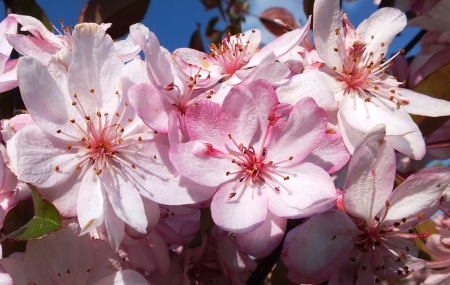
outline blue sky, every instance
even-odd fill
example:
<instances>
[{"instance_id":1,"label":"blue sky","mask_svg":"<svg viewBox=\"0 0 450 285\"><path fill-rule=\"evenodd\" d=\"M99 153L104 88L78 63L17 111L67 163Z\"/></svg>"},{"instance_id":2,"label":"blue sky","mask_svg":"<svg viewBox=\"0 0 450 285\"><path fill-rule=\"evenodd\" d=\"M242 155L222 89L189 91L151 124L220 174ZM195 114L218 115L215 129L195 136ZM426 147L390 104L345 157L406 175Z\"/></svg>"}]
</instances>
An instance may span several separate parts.
<instances>
[{"instance_id":1,"label":"blue sky","mask_svg":"<svg viewBox=\"0 0 450 285\"><path fill-rule=\"evenodd\" d=\"M205 10L200 0L152 0L145 17L142 22L154 32L158 38L162 46L171 51L177 48L187 46L192 33L197 28L197 23L201 23L202 31L204 31L208 21L213 17L219 15L216 9L205 11ZM37 0L37 2L43 9L51 21L59 26L58 19L63 19L65 25L75 25L79 14L84 5L89 1L86 0ZM302 7L301 1L297 0L250 0L250 13L257 16L269 7L283 7L289 10L297 19L306 20ZM358 0L353 2L344 2L344 11L348 13L351 22L356 26L363 20L368 17L378 8L373 4L373 0ZM389 51L394 52L405 46L414 35L418 32L418 28L407 28L400 37L396 38ZM273 38L261 25L257 17L248 15L246 23L243 26L243 30L258 28L263 30L263 43L269 43ZM3 16L4 14L4 9L1 5ZM418 48L417 46L413 53L417 52ZM208 44L205 40L203 44Z\"/></svg>"}]
</instances>

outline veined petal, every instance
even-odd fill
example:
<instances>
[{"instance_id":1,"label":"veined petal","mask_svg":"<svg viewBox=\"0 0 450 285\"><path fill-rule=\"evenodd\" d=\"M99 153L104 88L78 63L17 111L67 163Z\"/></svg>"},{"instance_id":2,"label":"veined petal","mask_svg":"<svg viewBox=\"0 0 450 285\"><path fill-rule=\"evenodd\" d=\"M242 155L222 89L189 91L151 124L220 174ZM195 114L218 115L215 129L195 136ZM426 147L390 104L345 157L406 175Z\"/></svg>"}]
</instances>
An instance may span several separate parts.
<instances>
[{"instance_id":1,"label":"veined petal","mask_svg":"<svg viewBox=\"0 0 450 285\"><path fill-rule=\"evenodd\" d=\"M298 45L303 39L309 30L310 22L310 17L302 28L293 30L282 35L263 47L263 48L252 57L246 67L250 67L257 66L268 54L273 52L275 55L275 59L277 59L285 54Z\"/></svg>"},{"instance_id":2,"label":"veined petal","mask_svg":"<svg viewBox=\"0 0 450 285\"><path fill-rule=\"evenodd\" d=\"M425 156L426 152L426 148L424 140L422 135L418 127L417 130L401 136L400 135L386 136L386 141L388 141L391 146L398 151L416 160L420 160Z\"/></svg>"},{"instance_id":3,"label":"veined petal","mask_svg":"<svg viewBox=\"0 0 450 285\"><path fill-rule=\"evenodd\" d=\"M18 79L22 96L28 111L35 122L44 130L54 136L67 140L74 140L63 133L71 133L72 125L70 119L82 120L80 116L73 109L67 91L61 88L49 73L45 67L36 60L29 57L24 57L19 60L18 69Z\"/></svg>"},{"instance_id":4,"label":"veined petal","mask_svg":"<svg viewBox=\"0 0 450 285\"><path fill-rule=\"evenodd\" d=\"M123 63L119 58L116 53L113 42L109 35L105 35L105 32L99 25L91 23L84 23L76 26L73 33L73 63L70 65L68 73L68 89L71 97L77 95L87 115L93 115L97 112L114 114L117 110L120 97L118 96L121 89L121 85L120 74Z\"/></svg>"},{"instance_id":5,"label":"veined petal","mask_svg":"<svg viewBox=\"0 0 450 285\"><path fill-rule=\"evenodd\" d=\"M355 31L362 36L362 40L368 44L366 48L369 52L372 51L375 55L375 57L382 53L386 54L388 48L395 36L405 28L407 20L405 14L398 9L385 7L377 10L369 18L364 20Z\"/></svg>"},{"instance_id":6,"label":"veined petal","mask_svg":"<svg viewBox=\"0 0 450 285\"><path fill-rule=\"evenodd\" d=\"M124 175L126 166L119 163L113 163L100 174L102 182L107 193L113 209L117 216L134 229L140 233L146 234L147 221L142 200L133 182Z\"/></svg>"},{"instance_id":7,"label":"veined petal","mask_svg":"<svg viewBox=\"0 0 450 285\"><path fill-rule=\"evenodd\" d=\"M408 219L417 217L417 215L423 212L440 197L450 181L450 169L443 167L436 167L434 168L428 168L410 176L399 186L392 193L388 199L391 205L389 208L386 218L386 222L393 222L398 221L404 218ZM427 217L423 217L425 220Z\"/></svg>"},{"instance_id":8,"label":"veined petal","mask_svg":"<svg viewBox=\"0 0 450 285\"><path fill-rule=\"evenodd\" d=\"M284 263L296 276L295 282L320 283L327 280L342 266L349 261L350 253L354 246L354 240L360 232L357 228L352 220L343 212L339 210L331 210L331 211L314 216L303 224L290 231L286 237L281 256Z\"/></svg>"},{"instance_id":9,"label":"veined petal","mask_svg":"<svg viewBox=\"0 0 450 285\"><path fill-rule=\"evenodd\" d=\"M313 26L314 36L314 41L317 52L326 65L331 68L336 67L336 71L338 72L342 71L343 64L343 60L338 53L333 50L336 47L343 49L344 44L340 42L340 38L337 34L338 31L343 32L342 29L339 1L337 0L319 0L314 3L313 19L314 18Z\"/></svg>"},{"instance_id":10,"label":"veined petal","mask_svg":"<svg viewBox=\"0 0 450 285\"><path fill-rule=\"evenodd\" d=\"M445 100L438 99L406 89L399 89L399 94L405 97L409 100L409 104L403 105L402 106L408 113L413 114L431 117L435 117L446 116L450 115L450 102Z\"/></svg>"},{"instance_id":11,"label":"veined petal","mask_svg":"<svg viewBox=\"0 0 450 285\"><path fill-rule=\"evenodd\" d=\"M336 193L334 185L328 174L321 168L315 165L308 163L303 163L298 165L288 165L277 169L278 172L283 174L285 178L274 175L273 174L274 184L279 186L279 193L281 200L289 206L299 211L298 217L305 217L325 211L332 207L336 198ZM320 207L315 207L317 205Z\"/></svg>"},{"instance_id":12,"label":"veined petal","mask_svg":"<svg viewBox=\"0 0 450 285\"><path fill-rule=\"evenodd\" d=\"M169 157L169 148L167 138L160 135L153 140L143 141L127 152L134 155L124 159L131 164L121 169L126 173L125 175L133 179L140 194L158 203L169 205L173 205L192 204L203 201L211 197L216 189L208 185L202 186L193 181L194 177L187 176L183 177L176 171ZM206 176L214 174L211 173Z\"/></svg>"},{"instance_id":13,"label":"veined petal","mask_svg":"<svg viewBox=\"0 0 450 285\"><path fill-rule=\"evenodd\" d=\"M58 52L60 49L48 43L44 42L37 38L25 36L26 35L7 34L5 36L9 43L21 54L29 56L39 61L44 65L48 65L52 55Z\"/></svg>"},{"instance_id":14,"label":"veined petal","mask_svg":"<svg viewBox=\"0 0 450 285\"><path fill-rule=\"evenodd\" d=\"M234 190L235 185L239 181L234 181L226 184L219 189L215 194L211 203L211 211L214 222L221 228L225 230L237 233L246 233L256 229L263 224L266 219L267 213L267 205L268 201L266 196L259 187L255 187L242 185L238 190ZM230 193L237 193L234 197L230 198Z\"/></svg>"},{"instance_id":15,"label":"veined petal","mask_svg":"<svg viewBox=\"0 0 450 285\"><path fill-rule=\"evenodd\" d=\"M319 108L312 98L303 98L294 106L287 120L283 119L279 119L272 129L271 140L267 143L268 155L268 159L276 161L289 159L292 155L292 163L300 162L316 148L320 143L326 131L327 113L321 108ZM297 147L301 144L301 148Z\"/></svg>"},{"instance_id":16,"label":"veined petal","mask_svg":"<svg viewBox=\"0 0 450 285\"><path fill-rule=\"evenodd\" d=\"M417 130L417 125L412 120L408 113L401 106L398 110L395 103L388 100L372 97L370 102L366 102L357 95L352 96L348 94L341 100L339 112L345 119L347 123L357 130L367 133L374 127L379 124L386 124L386 135L403 135Z\"/></svg>"},{"instance_id":17,"label":"veined petal","mask_svg":"<svg viewBox=\"0 0 450 285\"><path fill-rule=\"evenodd\" d=\"M106 202L105 220L104 221L108 237L108 240L114 250L117 251L119 247L123 240L125 233L125 223L122 219L118 217L108 199Z\"/></svg>"},{"instance_id":18,"label":"veined petal","mask_svg":"<svg viewBox=\"0 0 450 285\"><path fill-rule=\"evenodd\" d=\"M395 155L393 149L384 139L385 133L385 129L384 125L378 125L360 142L351 158L347 176L343 190L343 204L346 212L353 216L365 220L368 226L370 227L376 214L385 204L386 199L390 195L395 175Z\"/></svg>"},{"instance_id":19,"label":"veined petal","mask_svg":"<svg viewBox=\"0 0 450 285\"><path fill-rule=\"evenodd\" d=\"M291 80L276 89L276 92L279 99L280 103L287 103L294 105L301 99L307 97L312 97L315 101L317 105L327 111L331 111L337 109L338 107L333 90L329 88L329 81L332 85L335 81L335 79L324 73L319 71L311 71L293 76ZM327 81L327 85L323 83Z\"/></svg>"},{"instance_id":20,"label":"veined petal","mask_svg":"<svg viewBox=\"0 0 450 285\"><path fill-rule=\"evenodd\" d=\"M78 153L75 149L67 149L67 142L50 136L42 131L37 125L28 125L20 131L9 140L7 146L7 150L12 166L13 171L23 181L34 184L38 187L52 187L57 186L65 182L68 178L74 174L77 163L82 155Z\"/></svg>"},{"instance_id":21,"label":"veined petal","mask_svg":"<svg viewBox=\"0 0 450 285\"><path fill-rule=\"evenodd\" d=\"M77 206L78 220L81 227L81 235L90 231L102 224L103 222L106 209L106 194L96 173L93 169L88 169L84 175L83 175L79 193Z\"/></svg>"},{"instance_id":22,"label":"veined petal","mask_svg":"<svg viewBox=\"0 0 450 285\"><path fill-rule=\"evenodd\" d=\"M249 255L257 257L264 257L270 254L278 245L281 241L284 235L287 219L279 217L268 211L266 219L262 225L256 229L250 232L241 234L236 234L236 240L239 245L244 252Z\"/></svg>"}]
</instances>

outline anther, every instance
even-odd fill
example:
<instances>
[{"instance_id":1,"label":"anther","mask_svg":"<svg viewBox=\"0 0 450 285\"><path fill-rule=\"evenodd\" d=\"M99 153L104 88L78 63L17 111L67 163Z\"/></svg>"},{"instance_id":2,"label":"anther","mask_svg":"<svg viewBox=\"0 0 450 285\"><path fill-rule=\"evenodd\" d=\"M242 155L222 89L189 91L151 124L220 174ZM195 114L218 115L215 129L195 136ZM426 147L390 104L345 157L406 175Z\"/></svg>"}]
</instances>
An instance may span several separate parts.
<instances>
[{"instance_id":1,"label":"anther","mask_svg":"<svg viewBox=\"0 0 450 285\"><path fill-rule=\"evenodd\" d=\"M98 170L97 172L96 170L96 174L97 176L101 174L102 172L102 170Z\"/></svg>"},{"instance_id":2,"label":"anther","mask_svg":"<svg viewBox=\"0 0 450 285\"><path fill-rule=\"evenodd\" d=\"M76 106L78 104L76 102L72 102L72 106Z\"/></svg>"},{"instance_id":3,"label":"anther","mask_svg":"<svg viewBox=\"0 0 450 285\"><path fill-rule=\"evenodd\" d=\"M69 149L69 151L72 147L72 145L70 144L68 144L67 149Z\"/></svg>"},{"instance_id":4,"label":"anther","mask_svg":"<svg viewBox=\"0 0 450 285\"><path fill-rule=\"evenodd\" d=\"M131 123L133 120L134 119L129 118L128 121L129 122Z\"/></svg>"},{"instance_id":5,"label":"anther","mask_svg":"<svg viewBox=\"0 0 450 285\"><path fill-rule=\"evenodd\" d=\"M401 221L404 223L406 223L407 219L406 218L402 218Z\"/></svg>"},{"instance_id":6,"label":"anther","mask_svg":"<svg viewBox=\"0 0 450 285\"><path fill-rule=\"evenodd\" d=\"M81 168L82 167L78 166L77 165L76 170L81 170Z\"/></svg>"},{"instance_id":7,"label":"anther","mask_svg":"<svg viewBox=\"0 0 450 285\"><path fill-rule=\"evenodd\" d=\"M229 197L230 199L234 197L235 195L236 197L236 193L230 193Z\"/></svg>"},{"instance_id":8,"label":"anther","mask_svg":"<svg viewBox=\"0 0 450 285\"><path fill-rule=\"evenodd\" d=\"M362 266L361 268L362 270L366 270L368 268L366 266Z\"/></svg>"},{"instance_id":9,"label":"anther","mask_svg":"<svg viewBox=\"0 0 450 285\"><path fill-rule=\"evenodd\" d=\"M336 29L335 30L335 34L338 35L340 34L340 29L338 28Z\"/></svg>"},{"instance_id":10,"label":"anther","mask_svg":"<svg viewBox=\"0 0 450 285\"><path fill-rule=\"evenodd\" d=\"M90 116L85 116L86 121L87 120L90 120Z\"/></svg>"},{"instance_id":11,"label":"anther","mask_svg":"<svg viewBox=\"0 0 450 285\"><path fill-rule=\"evenodd\" d=\"M380 45L382 46L380 47L384 47L385 45L385 43L383 41Z\"/></svg>"},{"instance_id":12,"label":"anther","mask_svg":"<svg viewBox=\"0 0 450 285\"><path fill-rule=\"evenodd\" d=\"M390 92L394 94L395 94L396 90L395 92L395 89L390 90Z\"/></svg>"},{"instance_id":13,"label":"anther","mask_svg":"<svg viewBox=\"0 0 450 285\"><path fill-rule=\"evenodd\" d=\"M90 93L94 93L95 92L94 89L90 89Z\"/></svg>"},{"instance_id":14,"label":"anther","mask_svg":"<svg viewBox=\"0 0 450 285\"><path fill-rule=\"evenodd\" d=\"M142 137L138 137L138 141L142 141Z\"/></svg>"},{"instance_id":15,"label":"anther","mask_svg":"<svg viewBox=\"0 0 450 285\"><path fill-rule=\"evenodd\" d=\"M366 102L371 102L371 99L370 98L366 98L365 101Z\"/></svg>"},{"instance_id":16,"label":"anther","mask_svg":"<svg viewBox=\"0 0 450 285\"><path fill-rule=\"evenodd\" d=\"M116 111L115 116L119 117L121 115L117 112Z\"/></svg>"},{"instance_id":17,"label":"anther","mask_svg":"<svg viewBox=\"0 0 450 285\"><path fill-rule=\"evenodd\" d=\"M403 48L398 51L402 54L406 53L405 52L405 48L404 50Z\"/></svg>"},{"instance_id":18,"label":"anther","mask_svg":"<svg viewBox=\"0 0 450 285\"><path fill-rule=\"evenodd\" d=\"M59 129L55 132L60 133L61 133L61 129Z\"/></svg>"},{"instance_id":19,"label":"anther","mask_svg":"<svg viewBox=\"0 0 450 285\"><path fill-rule=\"evenodd\" d=\"M101 117L101 114L98 110L96 114L98 116L96 117Z\"/></svg>"},{"instance_id":20,"label":"anther","mask_svg":"<svg viewBox=\"0 0 450 285\"><path fill-rule=\"evenodd\" d=\"M228 170L226 173L226 176L229 176L230 174L230 172Z\"/></svg>"},{"instance_id":21,"label":"anther","mask_svg":"<svg viewBox=\"0 0 450 285\"><path fill-rule=\"evenodd\" d=\"M397 273L398 275L402 275L402 271L400 270L398 270Z\"/></svg>"},{"instance_id":22,"label":"anther","mask_svg":"<svg viewBox=\"0 0 450 285\"><path fill-rule=\"evenodd\" d=\"M385 205L386 207L390 207L391 205L389 201L387 200L386 199Z\"/></svg>"},{"instance_id":23,"label":"anther","mask_svg":"<svg viewBox=\"0 0 450 285\"><path fill-rule=\"evenodd\" d=\"M336 52L338 52L338 47L335 47L334 50Z\"/></svg>"},{"instance_id":24,"label":"anther","mask_svg":"<svg viewBox=\"0 0 450 285\"><path fill-rule=\"evenodd\" d=\"M334 240L336 237L337 236L333 236L331 240Z\"/></svg>"},{"instance_id":25,"label":"anther","mask_svg":"<svg viewBox=\"0 0 450 285\"><path fill-rule=\"evenodd\" d=\"M396 98L393 96L392 96L388 99L391 101L392 101Z\"/></svg>"},{"instance_id":26,"label":"anther","mask_svg":"<svg viewBox=\"0 0 450 285\"><path fill-rule=\"evenodd\" d=\"M287 180L289 180L289 176L288 176L284 177L285 182Z\"/></svg>"},{"instance_id":27,"label":"anther","mask_svg":"<svg viewBox=\"0 0 450 285\"><path fill-rule=\"evenodd\" d=\"M70 121L71 123L75 123L75 119L71 119Z\"/></svg>"},{"instance_id":28,"label":"anther","mask_svg":"<svg viewBox=\"0 0 450 285\"><path fill-rule=\"evenodd\" d=\"M371 39L374 39L374 35L373 36L372 34Z\"/></svg>"},{"instance_id":29,"label":"anther","mask_svg":"<svg viewBox=\"0 0 450 285\"><path fill-rule=\"evenodd\" d=\"M130 166L134 169L136 169L136 166L133 164Z\"/></svg>"},{"instance_id":30,"label":"anther","mask_svg":"<svg viewBox=\"0 0 450 285\"><path fill-rule=\"evenodd\" d=\"M91 145L87 145L86 148L87 149L91 149Z\"/></svg>"},{"instance_id":31,"label":"anther","mask_svg":"<svg viewBox=\"0 0 450 285\"><path fill-rule=\"evenodd\" d=\"M59 171L59 166L57 166L53 169L56 171Z\"/></svg>"},{"instance_id":32,"label":"anther","mask_svg":"<svg viewBox=\"0 0 450 285\"><path fill-rule=\"evenodd\" d=\"M289 160L292 161L293 159L292 155L291 157L290 155Z\"/></svg>"},{"instance_id":33,"label":"anther","mask_svg":"<svg viewBox=\"0 0 450 285\"><path fill-rule=\"evenodd\" d=\"M393 224L395 228L396 227L397 227L401 224L398 222L396 222Z\"/></svg>"},{"instance_id":34,"label":"anther","mask_svg":"<svg viewBox=\"0 0 450 285\"><path fill-rule=\"evenodd\" d=\"M123 140L124 139L120 139L118 140L119 144L122 144Z\"/></svg>"},{"instance_id":35,"label":"anther","mask_svg":"<svg viewBox=\"0 0 450 285\"><path fill-rule=\"evenodd\" d=\"M152 157L155 159L157 159L157 156L155 155Z\"/></svg>"},{"instance_id":36,"label":"anther","mask_svg":"<svg viewBox=\"0 0 450 285\"><path fill-rule=\"evenodd\" d=\"M417 217L417 219L420 219L418 220L422 219L423 215L422 214L418 214Z\"/></svg>"}]
</instances>

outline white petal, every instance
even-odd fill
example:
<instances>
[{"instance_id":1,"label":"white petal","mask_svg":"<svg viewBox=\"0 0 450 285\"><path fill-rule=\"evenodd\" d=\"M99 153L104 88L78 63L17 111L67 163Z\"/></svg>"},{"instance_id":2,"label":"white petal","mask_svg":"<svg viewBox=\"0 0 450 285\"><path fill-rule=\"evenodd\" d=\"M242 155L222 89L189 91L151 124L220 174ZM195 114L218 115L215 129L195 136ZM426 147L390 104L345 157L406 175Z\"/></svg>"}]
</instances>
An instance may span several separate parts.
<instances>
[{"instance_id":1,"label":"white petal","mask_svg":"<svg viewBox=\"0 0 450 285\"><path fill-rule=\"evenodd\" d=\"M409 104L403 105L400 107L405 109L408 113L413 114L427 116L431 117L450 116L450 102L445 100L438 99L406 89L398 89L399 94L405 97L409 100Z\"/></svg>"},{"instance_id":2,"label":"white petal","mask_svg":"<svg viewBox=\"0 0 450 285\"><path fill-rule=\"evenodd\" d=\"M84 234L92 230L103 223L106 207L106 196L100 180L92 166L86 172L82 178L78 199L77 207L78 219L81 229L82 229L80 234Z\"/></svg>"}]
</instances>

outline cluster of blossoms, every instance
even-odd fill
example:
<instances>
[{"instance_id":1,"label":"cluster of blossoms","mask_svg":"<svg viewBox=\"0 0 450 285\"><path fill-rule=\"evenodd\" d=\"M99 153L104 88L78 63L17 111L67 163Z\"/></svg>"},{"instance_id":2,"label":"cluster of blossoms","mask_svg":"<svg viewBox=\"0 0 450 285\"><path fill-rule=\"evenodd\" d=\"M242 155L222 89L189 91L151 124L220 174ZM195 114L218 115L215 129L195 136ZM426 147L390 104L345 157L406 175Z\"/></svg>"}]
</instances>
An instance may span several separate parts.
<instances>
[{"instance_id":1,"label":"cluster of blossoms","mask_svg":"<svg viewBox=\"0 0 450 285\"><path fill-rule=\"evenodd\" d=\"M10 14L0 25L0 91L18 86L28 113L2 122L2 140L0 162L0 220L20 201L31 197L25 182L34 185L42 197L55 205L64 220L62 229L40 239L28 241L26 251L0 259L0 281L8 284L244 284L256 267L255 257L266 257L284 240L281 259L289 269L288 278L297 283L370 284L383 280L403 278L429 264L417 258L418 250L414 240L427 237L428 233L416 232L414 227L435 214L449 199L450 168L429 168L411 175L393 191L397 164L395 151L416 161L427 155L425 140L410 114L437 117L450 115L450 103L409 90L387 71L394 59L385 59L389 45L407 23L405 14L396 8L382 8L355 28L339 8L339 1L316 0L313 17L314 49L304 40L310 28L310 20L301 28L287 32L260 49L261 31L253 30L225 37L221 44L209 46L209 54L183 47L171 53L160 45L156 36L140 23L132 26L126 40L113 42L106 32L110 24L82 23L55 36L33 17ZM430 236L430 252L443 260L429 265L433 268L450 267L449 237ZM421 67L414 69L414 81L421 79L440 67L426 62L422 56ZM200 219L209 207L214 224L202 237ZM343 190L337 189L331 177L348 164ZM428 284L449 281L446 269L429 278ZM285 235L288 219L300 219L304 222ZM448 133L448 124L434 134L437 142ZM19 60L7 60L13 48L23 55ZM18 24L31 35L15 34ZM439 157L450 157L448 151Z\"/></svg>"}]
</instances>

